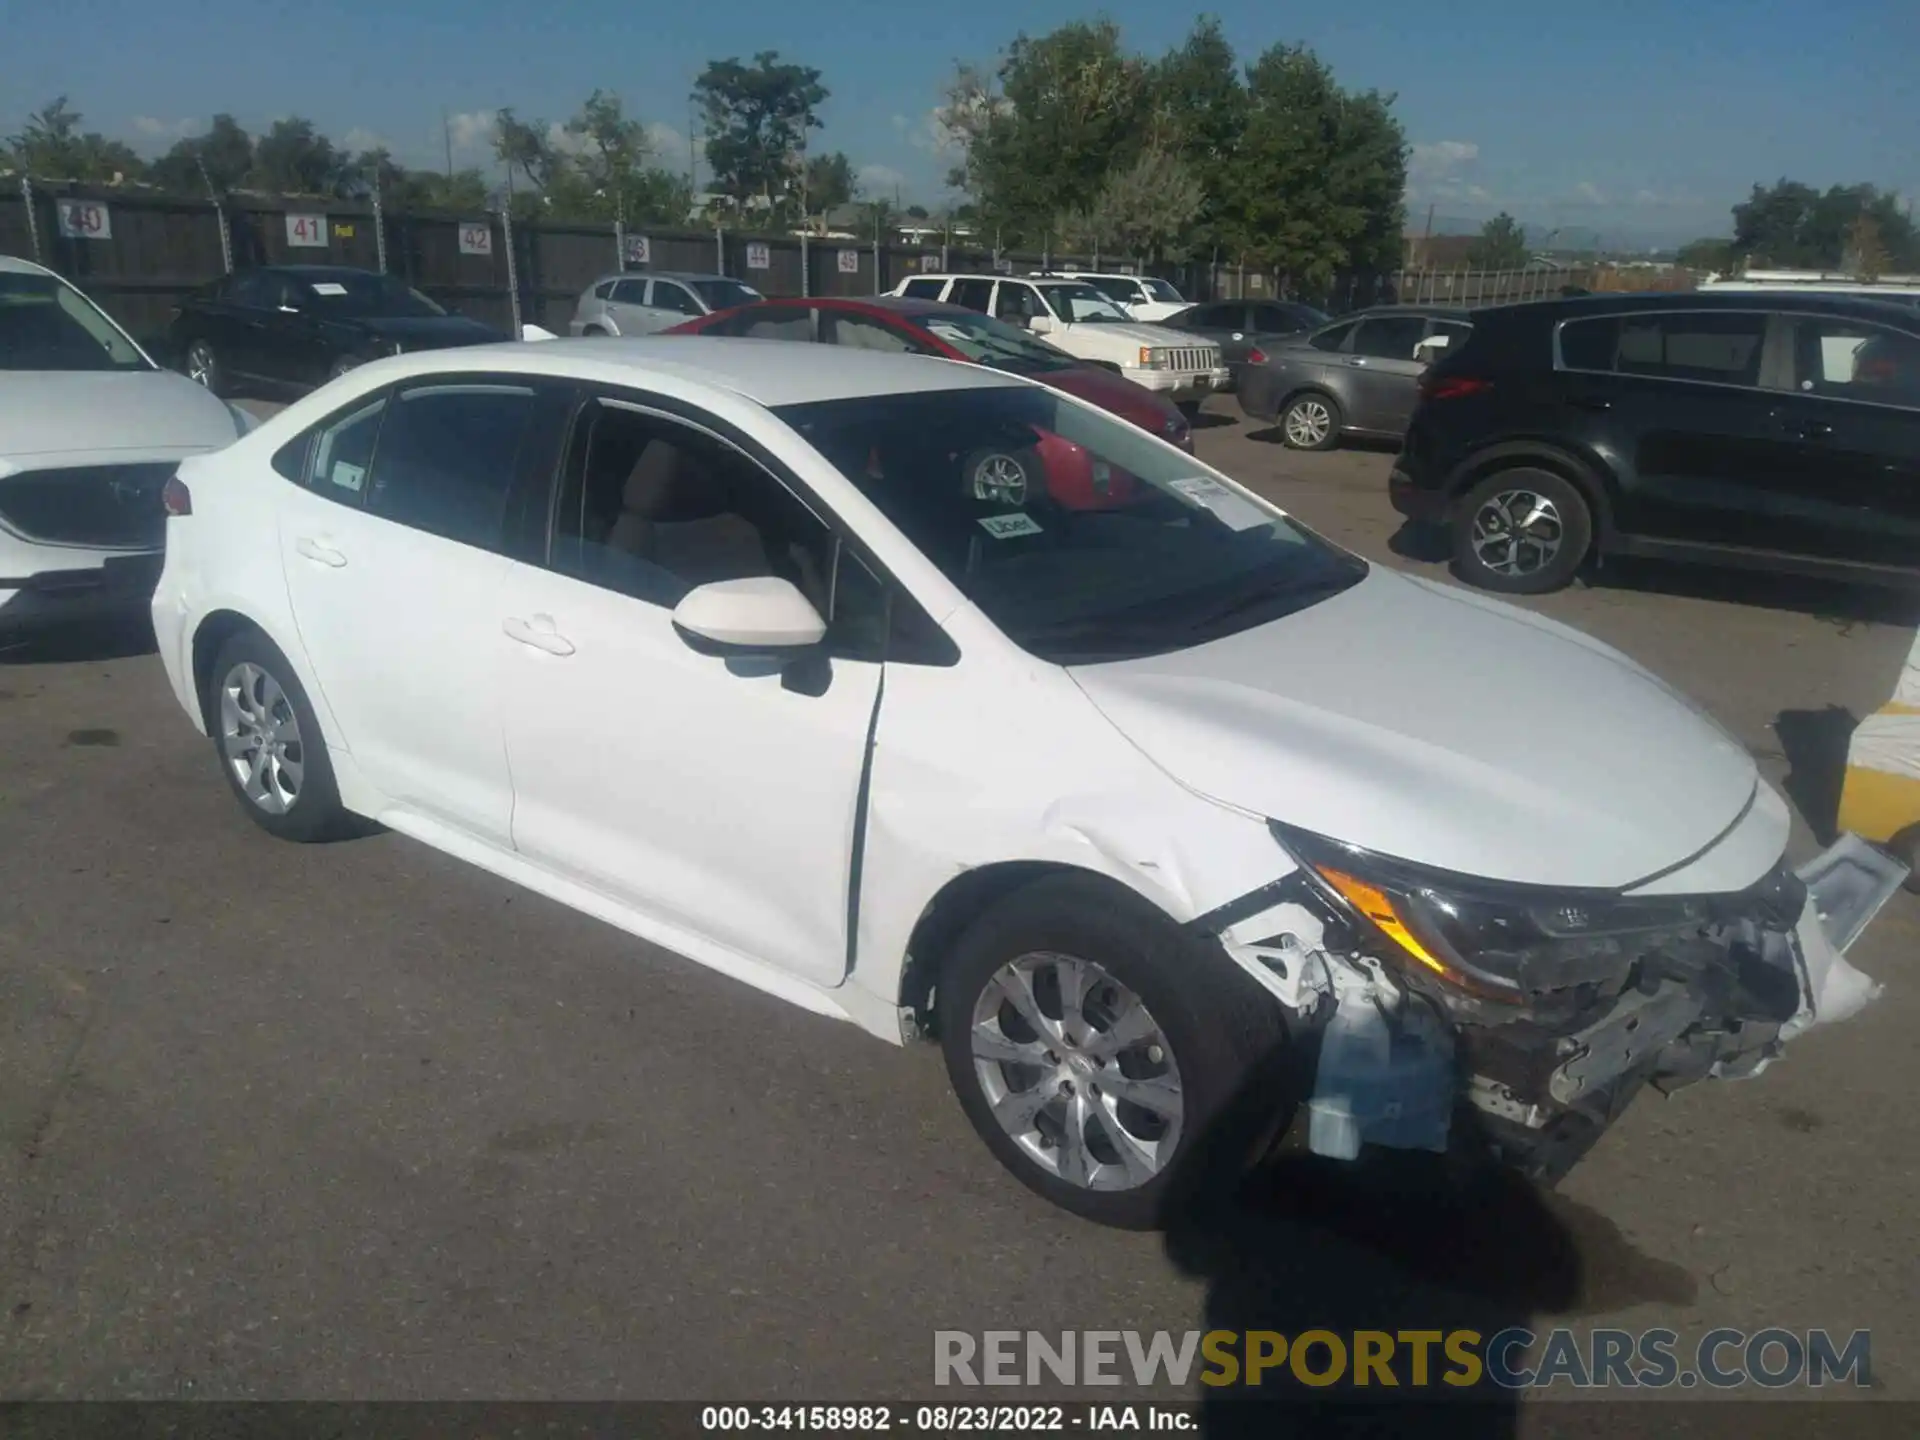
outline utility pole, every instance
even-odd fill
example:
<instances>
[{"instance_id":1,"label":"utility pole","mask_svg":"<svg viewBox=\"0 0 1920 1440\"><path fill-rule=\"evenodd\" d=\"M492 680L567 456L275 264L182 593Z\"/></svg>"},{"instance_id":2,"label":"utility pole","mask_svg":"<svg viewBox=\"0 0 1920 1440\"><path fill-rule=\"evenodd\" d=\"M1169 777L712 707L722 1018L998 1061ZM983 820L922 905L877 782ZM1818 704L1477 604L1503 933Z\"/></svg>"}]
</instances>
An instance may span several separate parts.
<instances>
[{"instance_id":1,"label":"utility pole","mask_svg":"<svg viewBox=\"0 0 1920 1440\"><path fill-rule=\"evenodd\" d=\"M451 138L450 120L447 110L443 106L443 137L445 148L445 153L447 176L450 187L454 176L453 150Z\"/></svg>"}]
</instances>

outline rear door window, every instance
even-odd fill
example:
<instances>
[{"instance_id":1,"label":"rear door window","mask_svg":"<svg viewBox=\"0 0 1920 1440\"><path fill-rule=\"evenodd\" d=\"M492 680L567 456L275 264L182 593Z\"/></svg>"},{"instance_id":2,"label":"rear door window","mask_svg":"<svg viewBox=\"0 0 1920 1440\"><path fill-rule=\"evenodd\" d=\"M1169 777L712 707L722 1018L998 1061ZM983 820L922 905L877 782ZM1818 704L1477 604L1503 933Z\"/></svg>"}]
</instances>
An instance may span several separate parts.
<instances>
[{"instance_id":1,"label":"rear door window","mask_svg":"<svg viewBox=\"0 0 1920 1440\"><path fill-rule=\"evenodd\" d=\"M730 326L726 333L748 338L789 341L811 341L813 337L812 313L809 307L768 305L758 307L737 317L737 328Z\"/></svg>"},{"instance_id":2,"label":"rear door window","mask_svg":"<svg viewBox=\"0 0 1920 1440\"><path fill-rule=\"evenodd\" d=\"M1852 320L1802 315L1794 321L1794 387L1804 394L1920 409L1920 337Z\"/></svg>"},{"instance_id":3,"label":"rear door window","mask_svg":"<svg viewBox=\"0 0 1920 1440\"><path fill-rule=\"evenodd\" d=\"M1318 332L1310 338L1309 343L1313 348L1325 351L1340 351L1356 327L1357 322L1347 322Z\"/></svg>"},{"instance_id":4,"label":"rear door window","mask_svg":"<svg viewBox=\"0 0 1920 1440\"><path fill-rule=\"evenodd\" d=\"M994 281L988 279L966 279L955 281L948 302L984 314L989 314Z\"/></svg>"},{"instance_id":5,"label":"rear door window","mask_svg":"<svg viewBox=\"0 0 1920 1440\"><path fill-rule=\"evenodd\" d=\"M1621 317L1613 369L1622 374L1750 386L1758 384L1766 326L1764 313L1704 311L1649 313Z\"/></svg>"},{"instance_id":6,"label":"rear door window","mask_svg":"<svg viewBox=\"0 0 1920 1440\"><path fill-rule=\"evenodd\" d=\"M1422 316L1379 316L1362 320L1351 348L1351 353L1373 358L1410 360L1415 358L1416 350L1426 331L1427 319Z\"/></svg>"},{"instance_id":7,"label":"rear door window","mask_svg":"<svg viewBox=\"0 0 1920 1440\"><path fill-rule=\"evenodd\" d=\"M870 316L829 310L821 315L821 339L825 343L856 349L874 350L891 353L934 353L931 348L916 342L900 330Z\"/></svg>"},{"instance_id":8,"label":"rear door window","mask_svg":"<svg viewBox=\"0 0 1920 1440\"><path fill-rule=\"evenodd\" d=\"M916 278L906 282L903 293L910 297L926 299L938 299L946 282L938 279Z\"/></svg>"},{"instance_id":9,"label":"rear door window","mask_svg":"<svg viewBox=\"0 0 1920 1440\"><path fill-rule=\"evenodd\" d=\"M501 383L452 383L418 387L400 393L382 422L367 495L368 509L394 522L450 540L498 552L504 549L506 518L520 451L534 414L535 390Z\"/></svg>"},{"instance_id":10,"label":"rear door window","mask_svg":"<svg viewBox=\"0 0 1920 1440\"><path fill-rule=\"evenodd\" d=\"M640 279L620 280L614 284L611 299L617 303L639 306L646 305L645 288L648 282Z\"/></svg>"},{"instance_id":11,"label":"rear door window","mask_svg":"<svg viewBox=\"0 0 1920 1440\"><path fill-rule=\"evenodd\" d=\"M697 300L683 287L673 282L655 279L650 302L653 308L666 310L690 316L697 316L707 313Z\"/></svg>"}]
</instances>

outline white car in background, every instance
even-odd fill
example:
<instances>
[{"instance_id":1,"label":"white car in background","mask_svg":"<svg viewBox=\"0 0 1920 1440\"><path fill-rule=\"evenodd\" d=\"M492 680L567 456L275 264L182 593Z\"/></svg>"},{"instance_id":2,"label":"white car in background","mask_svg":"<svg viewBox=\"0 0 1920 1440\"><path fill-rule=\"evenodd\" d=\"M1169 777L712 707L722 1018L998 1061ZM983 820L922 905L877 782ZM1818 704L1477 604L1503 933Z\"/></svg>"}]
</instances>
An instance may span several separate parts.
<instances>
[{"instance_id":1,"label":"white car in background","mask_svg":"<svg viewBox=\"0 0 1920 1440\"><path fill-rule=\"evenodd\" d=\"M1226 387L1232 378L1217 345L1176 331L1136 321L1098 289L1085 281L1053 277L997 278L991 275L933 275L910 276L890 293L960 305L1022 327L1070 355L1113 370L1191 410L1208 395Z\"/></svg>"},{"instance_id":2,"label":"white car in background","mask_svg":"<svg viewBox=\"0 0 1920 1440\"><path fill-rule=\"evenodd\" d=\"M1646 669L1552 620L1350 556L1170 443L1062 392L977 365L885 352L694 337L465 348L376 360L292 406L225 451L185 462L170 487L167 564L151 608L165 672L239 804L269 834L314 841L364 816L790 1002L896 1042L936 1034L964 1111L997 1158L1041 1195L1110 1224L1155 1224L1193 1156L1242 1154L1305 1106L1315 1151L1351 1159L1363 1144L1441 1149L1469 1130L1528 1173L1556 1176L1642 1088L1758 1071L1795 1032L1859 1008L1873 987L1839 955L1907 871L1845 843L1799 874L1784 865L1789 813L1746 749ZM753 1063L751 1033L735 1037L713 1064ZM1529 683L1483 684L1488 654Z\"/></svg>"},{"instance_id":3,"label":"white car in background","mask_svg":"<svg viewBox=\"0 0 1920 1440\"><path fill-rule=\"evenodd\" d=\"M1168 281L1155 277L1113 272L1067 270L1054 272L1030 272L1034 278L1060 278L1080 280L1093 285L1128 312L1134 319L1150 323L1164 320L1189 308L1192 304Z\"/></svg>"},{"instance_id":4,"label":"white car in background","mask_svg":"<svg viewBox=\"0 0 1920 1440\"><path fill-rule=\"evenodd\" d=\"M0 255L0 637L67 621L144 614L160 569L165 526L161 489L181 458L221 448L251 427L252 419L186 378L160 367L82 292L49 269Z\"/></svg>"}]
</instances>

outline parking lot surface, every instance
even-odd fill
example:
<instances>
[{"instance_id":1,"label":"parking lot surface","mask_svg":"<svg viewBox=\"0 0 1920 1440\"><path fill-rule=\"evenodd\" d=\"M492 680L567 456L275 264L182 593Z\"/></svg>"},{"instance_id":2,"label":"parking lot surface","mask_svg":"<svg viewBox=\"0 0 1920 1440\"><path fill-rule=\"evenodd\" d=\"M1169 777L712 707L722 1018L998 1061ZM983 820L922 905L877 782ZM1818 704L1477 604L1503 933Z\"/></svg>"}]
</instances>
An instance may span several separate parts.
<instances>
[{"instance_id":1,"label":"parking lot surface","mask_svg":"<svg viewBox=\"0 0 1920 1440\"><path fill-rule=\"evenodd\" d=\"M1845 1028L1813 1032L1762 1079L1645 1097L1551 1198L1381 1218L1277 1183L1207 1225L1167 1237L1100 1231L1043 1205L1002 1173L960 1116L934 1049L896 1050L770 999L391 834L306 849L269 841L240 814L137 635L79 637L0 658L0 1397L859 1399L932 1395L932 1331L1574 1325L1871 1329L1876 1394L1920 1399L1913 1208L1920 1143L1920 898L1898 895L1853 953L1888 993ZM1901 607L1836 590L1611 567L1595 582L1531 604L1620 647L1696 697L1746 744L1795 803L1797 857L1830 819L1849 724L1887 699L1913 630ZM1397 553L1383 450L1292 453L1216 400L1200 453L1370 559L1443 578L1444 566ZM1489 653L1476 680L1498 692L1534 683ZM1513 765L1528 764L1529 735L1514 734Z\"/></svg>"}]
</instances>

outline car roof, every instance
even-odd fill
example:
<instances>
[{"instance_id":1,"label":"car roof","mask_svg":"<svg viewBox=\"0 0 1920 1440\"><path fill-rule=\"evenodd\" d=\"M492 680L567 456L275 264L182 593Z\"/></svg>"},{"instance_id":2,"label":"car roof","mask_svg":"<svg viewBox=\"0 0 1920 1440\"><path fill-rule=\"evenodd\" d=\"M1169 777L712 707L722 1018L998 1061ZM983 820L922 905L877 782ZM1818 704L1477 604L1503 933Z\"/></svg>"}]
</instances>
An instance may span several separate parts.
<instances>
[{"instance_id":1,"label":"car roof","mask_svg":"<svg viewBox=\"0 0 1920 1440\"><path fill-rule=\"evenodd\" d=\"M654 278L681 281L732 280L749 288L756 288L749 281L712 272L692 272L648 269L606 272L590 282L587 289L610 280Z\"/></svg>"},{"instance_id":2,"label":"car roof","mask_svg":"<svg viewBox=\"0 0 1920 1440\"><path fill-rule=\"evenodd\" d=\"M1920 312L1898 301L1849 294L1759 290L1738 291L1612 292L1518 303L1490 308L1480 314L1498 312L1504 315L1550 314L1556 319L1612 314L1627 310L1639 312L1667 310L1715 310L1826 314L1904 323L1902 328L1920 331Z\"/></svg>"},{"instance_id":3,"label":"car roof","mask_svg":"<svg viewBox=\"0 0 1920 1440\"><path fill-rule=\"evenodd\" d=\"M341 265L285 263L246 268L255 270L283 274L305 280L344 276L375 276L381 273L360 267ZM244 269L235 273L246 273Z\"/></svg>"},{"instance_id":4,"label":"car roof","mask_svg":"<svg viewBox=\"0 0 1920 1440\"><path fill-rule=\"evenodd\" d=\"M55 272L44 266L22 258L0 254L0 271L55 276Z\"/></svg>"},{"instance_id":5,"label":"car roof","mask_svg":"<svg viewBox=\"0 0 1920 1440\"><path fill-rule=\"evenodd\" d=\"M515 373L644 386L649 376L665 377L687 384L729 392L769 408L820 401L943 390L1018 386L1026 382L985 367L930 357L831 347L809 347L801 358L791 342L775 341L687 335L510 342L415 353L369 363L354 373L393 381L463 372Z\"/></svg>"},{"instance_id":6,"label":"car roof","mask_svg":"<svg viewBox=\"0 0 1920 1440\"><path fill-rule=\"evenodd\" d=\"M1333 318L1339 321L1372 317L1385 317L1398 316L1447 319L1470 322L1473 317L1469 309L1457 306L1412 303L1375 306Z\"/></svg>"}]
</instances>

